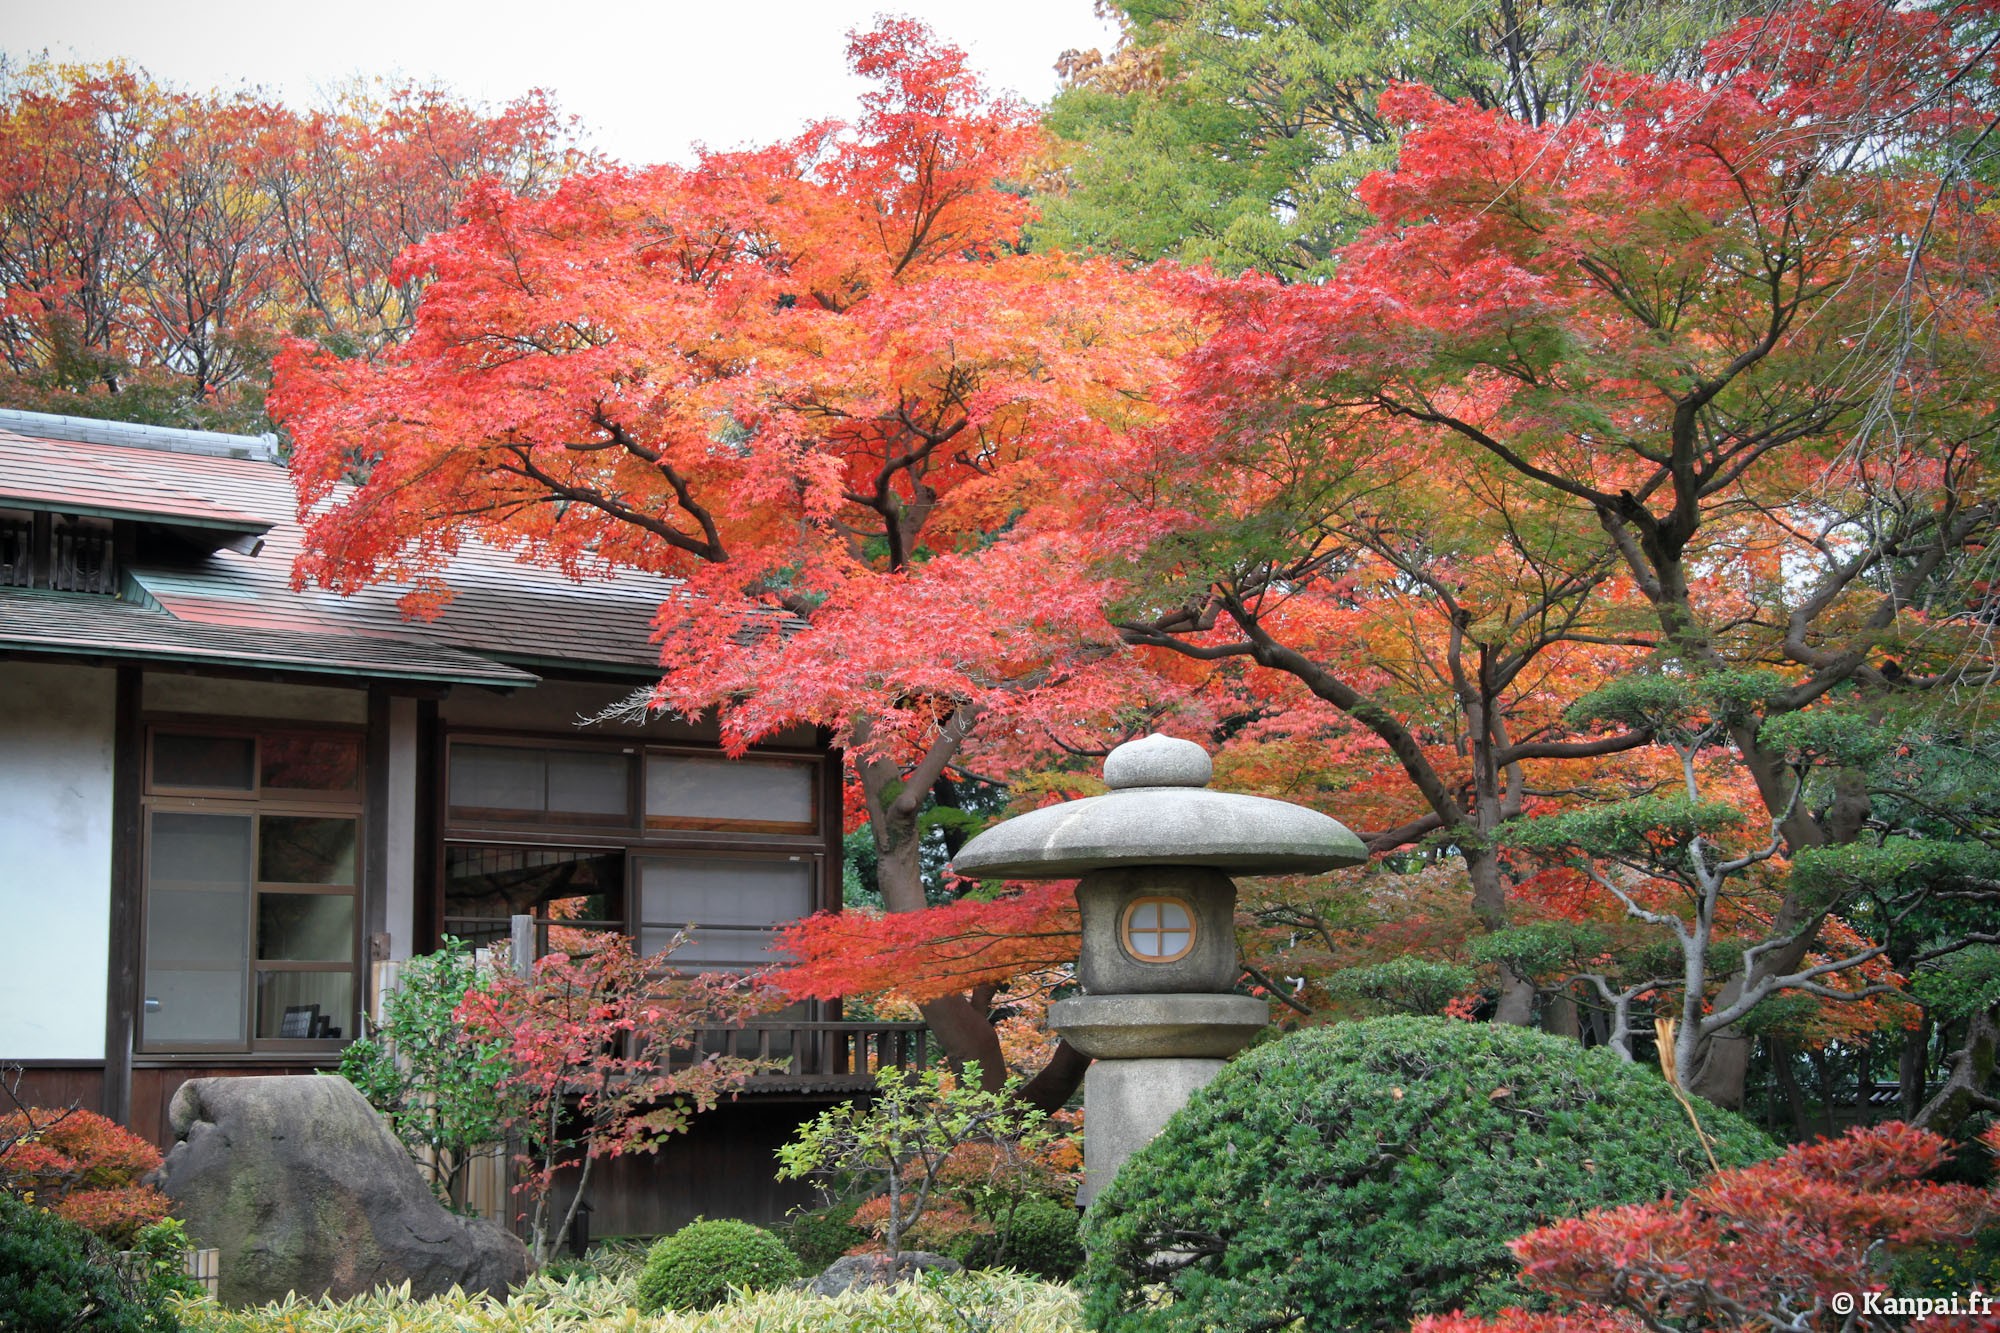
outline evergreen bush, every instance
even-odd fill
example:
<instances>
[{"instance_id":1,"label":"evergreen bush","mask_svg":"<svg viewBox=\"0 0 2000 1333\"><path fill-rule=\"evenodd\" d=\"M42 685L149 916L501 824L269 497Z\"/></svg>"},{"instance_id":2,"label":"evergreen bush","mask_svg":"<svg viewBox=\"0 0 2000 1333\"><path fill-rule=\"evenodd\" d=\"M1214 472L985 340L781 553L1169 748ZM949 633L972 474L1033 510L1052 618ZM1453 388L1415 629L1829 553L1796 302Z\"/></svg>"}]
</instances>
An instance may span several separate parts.
<instances>
[{"instance_id":1,"label":"evergreen bush","mask_svg":"<svg viewBox=\"0 0 2000 1333\"><path fill-rule=\"evenodd\" d=\"M998 1239L997 1264L1053 1281L1067 1281L1075 1276L1085 1259L1079 1234L1080 1218L1074 1206L1045 1196L1028 1196L1015 1205Z\"/></svg>"},{"instance_id":2,"label":"evergreen bush","mask_svg":"<svg viewBox=\"0 0 2000 1333\"><path fill-rule=\"evenodd\" d=\"M776 1235L760 1227L739 1220L697 1220L654 1245L636 1284L639 1303L644 1312L706 1309L726 1300L731 1286L749 1291L782 1285L802 1276L798 1260Z\"/></svg>"},{"instance_id":3,"label":"evergreen bush","mask_svg":"<svg viewBox=\"0 0 2000 1333\"><path fill-rule=\"evenodd\" d=\"M1509 1238L1591 1208L1647 1200L1684 1189L1707 1172L1707 1157L1687 1116L1658 1074L1556 1036L1525 1029L1396 1015L1306 1031L1245 1053L1191 1099L1154 1142L1130 1158L1084 1219L1086 1311L1092 1328L1134 1333L1283 1327L1296 1318L1313 1330L1404 1328L1419 1314L1533 1304L1514 1280ZM1773 1155L1776 1146L1739 1117L1704 1106L1699 1111L1721 1166L1744 1165ZM1166 1285L1167 1304L1149 1298L1155 1283Z\"/></svg>"},{"instance_id":4,"label":"evergreen bush","mask_svg":"<svg viewBox=\"0 0 2000 1333\"><path fill-rule=\"evenodd\" d=\"M817 1209L800 1211L789 1217L782 1230L782 1238L807 1273L817 1273L851 1250L872 1240L871 1233L853 1221L857 1203L848 1201Z\"/></svg>"},{"instance_id":5,"label":"evergreen bush","mask_svg":"<svg viewBox=\"0 0 2000 1333\"><path fill-rule=\"evenodd\" d=\"M109 1251L83 1229L50 1212L25 1203L0 1190L0 1328L10 1333L66 1333L87 1328L95 1333L175 1333L181 1326L164 1299L142 1274L134 1281L119 1272Z\"/></svg>"}]
</instances>

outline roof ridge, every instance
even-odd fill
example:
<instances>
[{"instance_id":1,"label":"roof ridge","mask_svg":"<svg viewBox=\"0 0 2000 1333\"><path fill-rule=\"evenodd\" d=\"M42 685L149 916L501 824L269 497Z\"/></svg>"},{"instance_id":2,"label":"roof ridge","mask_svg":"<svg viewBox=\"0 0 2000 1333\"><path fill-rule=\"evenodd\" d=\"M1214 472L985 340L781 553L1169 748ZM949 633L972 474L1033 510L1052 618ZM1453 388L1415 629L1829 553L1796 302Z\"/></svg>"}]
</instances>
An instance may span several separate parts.
<instances>
[{"instance_id":1,"label":"roof ridge","mask_svg":"<svg viewBox=\"0 0 2000 1333\"><path fill-rule=\"evenodd\" d=\"M276 434L244 435L0 408L0 428L32 437L122 446L223 458L245 459L275 463L280 461Z\"/></svg>"}]
</instances>

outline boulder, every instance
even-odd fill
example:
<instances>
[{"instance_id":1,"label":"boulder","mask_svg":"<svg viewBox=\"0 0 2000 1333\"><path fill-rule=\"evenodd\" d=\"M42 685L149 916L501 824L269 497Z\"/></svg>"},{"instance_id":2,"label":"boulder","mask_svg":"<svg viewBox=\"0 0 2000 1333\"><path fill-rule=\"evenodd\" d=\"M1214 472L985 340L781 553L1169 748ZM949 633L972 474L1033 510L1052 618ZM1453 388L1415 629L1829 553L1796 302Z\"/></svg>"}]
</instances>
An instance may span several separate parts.
<instances>
[{"instance_id":1,"label":"boulder","mask_svg":"<svg viewBox=\"0 0 2000 1333\"><path fill-rule=\"evenodd\" d=\"M407 1280L417 1298L441 1294L454 1286L501 1295L527 1274L527 1252L521 1241L493 1222L455 1215L442 1206L387 1124L345 1078L330 1076L198 1078L180 1086L168 1110L176 1140L156 1178L197 1244L221 1249L221 1301L236 1306L280 1300L293 1291L310 1300L328 1294L339 1300Z\"/></svg>"},{"instance_id":2,"label":"boulder","mask_svg":"<svg viewBox=\"0 0 2000 1333\"><path fill-rule=\"evenodd\" d=\"M925 1271L952 1273L961 1271L961 1264L946 1256L918 1251L903 1251L893 1261L885 1254L848 1255L836 1260L806 1286L809 1291L822 1296L835 1296L850 1290L892 1285L913 1280Z\"/></svg>"}]
</instances>

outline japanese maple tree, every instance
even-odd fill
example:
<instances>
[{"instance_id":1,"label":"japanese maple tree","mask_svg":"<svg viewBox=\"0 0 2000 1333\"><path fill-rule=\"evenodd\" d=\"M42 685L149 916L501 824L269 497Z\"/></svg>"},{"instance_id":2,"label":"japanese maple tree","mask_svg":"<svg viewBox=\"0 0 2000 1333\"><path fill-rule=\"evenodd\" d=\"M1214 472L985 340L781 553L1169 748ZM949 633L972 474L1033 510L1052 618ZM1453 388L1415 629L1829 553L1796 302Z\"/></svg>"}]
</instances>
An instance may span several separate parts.
<instances>
[{"instance_id":1,"label":"japanese maple tree","mask_svg":"<svg viewBox=\"0 0 2000 1333\"><path fill-rule=\"evenodd\" d=\"M494 1052L505 1069L491 1091L501 1125L519 1142L520 1190L531 1202L529 1224L535 1261L543 1263L568 1235L595 1165L601 1159L652 1152L760 1069L754 1060L700 1053L701 1029L737 1024L769 1009L763 994L733 974L672 975L660 955L640 959L625 936L602 933L572 952L544 954L526 976L508 970L466 990L455 1013L464 1041ZM555 1190L559 1177L576 1172L568 1208L557 1207Z\"/></svg>"},{"instance_id":2,"label":"japanese maple tree","mask_svg":"<svg viewBox=\"0 0 2000 1333\"><path fill-rule=\"evenodd\" d=\"M298 576L339 589L402 578L418 614L448 594L436 575L460 543L477 537L582 575L623 567L684 580L658 618L666 673L652 702L689 714L714 709L730 750L801 721L830 728L846 747L877 849L884 902L893 913L923 908L917 815L980 728L983 761L1001 768L1051 726L1090 727L1137 687L1099 613L1104 588L1085 571L1073 454L1146 419L1181 333L1175 306L1146 278L1105 263L1023 253L1020 234L1033 209L1007 182L1024 173L1042 138L1026 109L987 95L959 53L911 21L887 21L849 42L850 65L874 83L855 126L821 123L785 144L706 157L696 166L580 175L543 200L477 190L464 225L411 249L399 271L427 279L410 339L374 362L344 361L299 343L280 357L274 403L293 434L309 547ZM1004 1078L996 1036L975 995L934 996L924 1012L954 1055ZM1083 1064L1066 1057L1049 1092L1059 1102Z\"/></svg>"},{"instance_id":3,"label":"japanese maple tree","mask_svg":"<svg viewBox=\"0 0 2000 1333\"><path fill-rule=\"evenodd\" d=\"M532 192L582 162L571 125L537 94L491 112L435 88L350 85L316 111L297 113L256 90L194 93L166 85L127 65L68 66L37 59L0 70L0 356L10 376L0 387L11 406L227 429L264 429L262 399L272 355L283 333L307 333L344 350L366 352L400 336L418 283L391 278L392 261L404 247L454 223L458 202L474 181L489 178Z\"/></svg>"},{"instance_id":4,"label":"japanese maple tree","mask_svg":"<svg viewBox=\"0 0 2000 1333\"><path fill-rule=\"evenodd\" d=\"M1764 667L1770 687L1723 710L1719 736L1786 855L1852 838L1867 824L1867 784L1835 774L1809 789L1766 724L1854 697L1881 702L1986 679L1992 668L1978 565L1997 516L1985 470L1994 382L1993 219L1970 153L1984 142L1992 55L1966 10L1832 2L1746 20L1710 44L1687 80L1602 72L1568 121L1547 125L1403 86L1381 104L1405 129L1397 168L1368 178L1362 197L1378 219L1322 285L1285 287L1260 279L1197 284L1216 333L1193 359L1173 430L1136 448L1126 502L1143 572L1119 612L1128 639L1289 678L1372 734L1422 800L1408 831L1433 828L1465 857L1488 926L1505 921L1505 866L1483 866L1500 825L1533 803L1594 798L1546 762L1624 754L1640 783L1672 779L1671 757L1643 725L1565 722L1566 707L1608 678L1646 666L1698 677ZM1784 880L1771 886L1760 950L1716 991L1723 1011L1773 977L1797 976L1826 919L1825 906ZM1694 1089L1725 1103L1740 1098L1747 1041L1731 1028L1713 1033L1684 1071ZM1345 618L1414 626L1395 654L1332 629ZM1398 657L1425 664L1438 686L1415 698L1394 669ZM1409 502L1410 489L1460 496L1450 509Z\"/></svg>"}]
</instances>

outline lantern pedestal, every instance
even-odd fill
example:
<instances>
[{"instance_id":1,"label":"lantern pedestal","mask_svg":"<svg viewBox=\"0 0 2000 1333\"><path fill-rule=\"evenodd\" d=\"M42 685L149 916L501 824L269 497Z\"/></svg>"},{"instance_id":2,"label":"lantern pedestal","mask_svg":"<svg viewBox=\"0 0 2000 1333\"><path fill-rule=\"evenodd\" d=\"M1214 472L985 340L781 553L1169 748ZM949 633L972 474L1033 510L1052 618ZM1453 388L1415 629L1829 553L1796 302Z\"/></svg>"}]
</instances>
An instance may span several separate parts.
<instances>
[{"instance_id":1,"label":"lantern pedestal","mask_svg":"<svg viewBox=\"0 0 2000 1333\"><path fill-rule=\"evenodd\" d=\"M1264 1001L1233 994L1137 994L1084 996L1060 1001L1050 1007L1049 1023L1076 1048L1095 1059L1085 1078L1085 1171L1077 1202L1088 1206L1132 1153L1151 1141L1174 1112L1222 1069L1225 1058L1248 1044L1269 1021L1269 1005Z\"/></svg>"},{"instance_id":2,"label":"lantern pedestal","mask_svg":"<svg viewBox=\"0 0 2000 1333\"><path fill-rule=\"evenodd\" d=\"M1100 1059L1092 1064L1085 1077L1085 1121L1084 1178L1077 1195L1078 1206L1088 1206L1109 1183L1127 1158L1153 1140L1174 1112L1181 1108L1192 1094L1220 1073L1226 1061L1218 1058Z\"/></svg>"}]
</instances>

